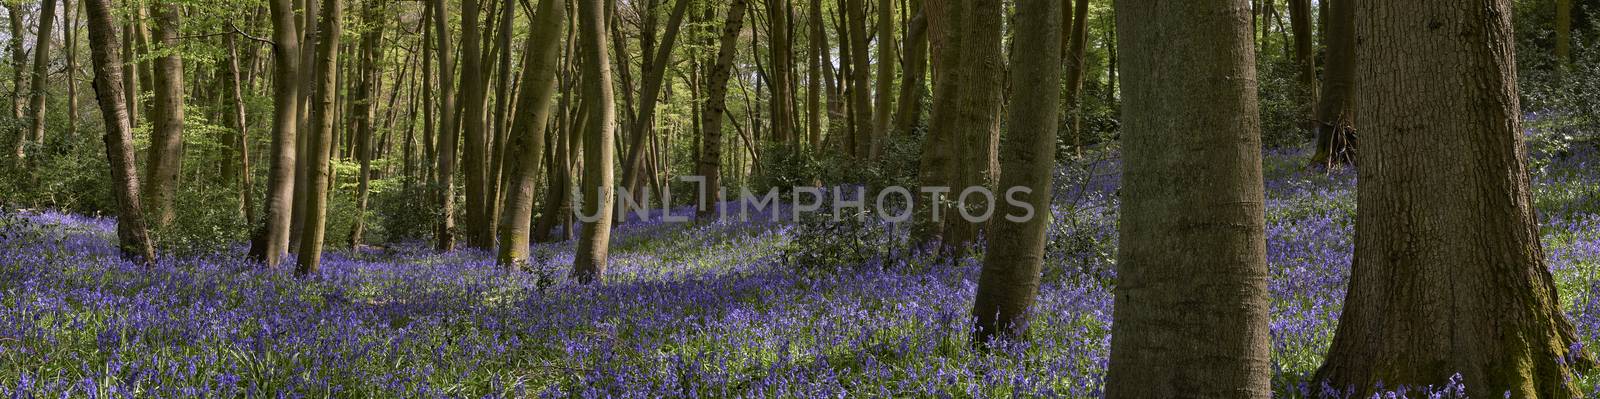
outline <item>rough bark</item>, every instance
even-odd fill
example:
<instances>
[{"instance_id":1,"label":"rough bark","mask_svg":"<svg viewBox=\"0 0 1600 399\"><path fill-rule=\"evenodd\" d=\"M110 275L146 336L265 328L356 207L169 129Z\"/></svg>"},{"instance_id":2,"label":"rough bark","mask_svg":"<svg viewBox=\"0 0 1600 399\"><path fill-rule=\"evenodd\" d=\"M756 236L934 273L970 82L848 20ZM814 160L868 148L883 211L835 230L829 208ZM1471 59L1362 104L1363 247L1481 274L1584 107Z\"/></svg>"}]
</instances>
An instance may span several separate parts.
<instances>
[{"instance_id":1,"label":"rough bark","mask_svg":"<svg viewBox=\"0 0 1600 399\"><path fill-rule=\"evenodd\" d=\"M118 208L117 235L121 256L131 262L152 265L155 259L153 247L149 238L140 201L140 183L134 159L133 136L123 91L123 60L118 51L119 45L110 0L84 0L87 17L96 96L105 127L104 139Z\"/></svg>"},{"instance_id":2,"label":"rough bark","mask_svg":"<svg viewBox=\"0 0 1600 399\"><path fill-rule=\"evenodd\" d=\"M1355 99L1353 94L1356 69L1356 46L1354 8L1353 0L1322 0L1328 4L1327 51L1324 78L1314 118L1316 138L1316 148L1310 165L1321 167L1333 167L1339 165L1353 165L1355 161L1356 135L1354 124Z\"/></svg>"},{"instance_id":3,"label":"rough bark","mask_svg":"<svg viewBox=\"0 0 1600 399\"><path fill-rule=\"evenodd\" d=\"M929 25L946 28L943 43L935 46L935 91L929 135L923 146L919 179L922 187L951 187L952 193L937 205L943 209L932 210L933 201L921 201L917 213L916 240L923 243L939 242L946 255L951 255L976 239L981 226L962 217L957 206L958 194L970 187L992 187L996 177L993 133L999 122L996 111L1000 105L1003 72L1000 63L992 61L1001 58L1001 31L992 27L1002 25L1001 5L999 0L980 0L966 3L953 2L935 5L946 13L942 21ZM979 195L972 195L966 205L979 211L990 205Z\"/></svg>"},{"instance_id":4,"label":"rough bark","mask_svg":"<svg viewBox=\"0 0 1600 399\"><path fill-rule=\"evenodd\" d=\"M1248 0L1211 0L1176 3L1153 0L1124 0L1116 3L1120 39L1127 76L1123 106L1123 189L1110 360L1106 385L1107 398L1194 397L1269 398L1271 367L1261 156L1255 59L1248 21L1250 9Z\"/></svg>"},{"instance_id":5,"label":"rough bark","mask_svg":"<svg viewBox=\"0 0 1600 399\"><path fill-rule=\"evenodd\" d=\"M770 25L768 36L770 41L769 52L772 67L770 76L771 96L769 103L772 132L771 140L782 145L791 145L797 143L795 131L796 125L794 116L789 112L793 109L789 105L794 99L791 82L794 77L794 71L790 22L791 8L788 0L768 0L766 6Z\"/></svg>"},{"instance_id":6,"label":"rough bark","mask_svg":"<svg viewBox=\"0 0 1600 399\"><path fill-rule=\"evenodd\" d=\"M432 0L434 34L438 42L437 52L438 64L438 111L440 115L437 134L436 155L436 186L440 216L436 232L436 248L441 251L447 251L454 248L456 239L455 200L454 177L456 165L457 144L459 140L456 127L456 105L453 88L455 71L452 59L454 53L451 49L447 26L448 12L445 0Z\"/></svg>"},{"instance_id":7,"label":"rough bark","mask_svg":"<svg viewBox=\"0 0 1600 399\"><path fill-rule=\"evenodd\" d=\"M545 131L556 86L561 37L567 19L563 2L556 0L542 0L532 20L533 31L528 36L523 61L527 69L521 82L516 110L518 115L511 129L506 153L508 180L505 210L500 221L497 263L503 267L525 270L528 266L529 232L537 186L538 166L543 158Z\"/></svg>"},{"instance_id":8,"label":"rough bark","mask_svg":"<svg viewBox=\"0 0 1600 399\"><path fill-rule=\"evenodd\" d=\"M1380 379L1386 387L1439 385L1458 372L1469 397L1563 398L1581 397L1573 378L1593 363L1563 312L1558 292L1546 267L1531 193L1516 83L1511 0L1386 2L1369 0L1356 2L1358 73L1358 123L1365 135L1360 157L1355 249L1348 291L1330 352L1316 378L1334 387L1354 389L1357 396L1368 395Z\"/></svg>"},{"instance_id":9,"label":"rough bark","mask_svg":"<svg viewBox=\"0 0 1600 399\"><path fill-rule=\"evenodd\" d=\"M1046 229L1048 225L1054 162L1055 124L1061 111L1056 101L1041 100L1054 98L1061 78L1060 63L1050 57L1037 56L1057 48L1062 40L1061 2L1056 0L1019 0L1016 7L1014 44L1010 75L1013 90L1007 116L1008 138L1002 145L1003 159L1001 181L1002 193L1009 197L1014 188L1027 188L1029 192L1019 193L1027 208L1005 201L995 210L1002 217L994 223L975 298L973 344L981 346L994 337L1024 338L1039 285ZM1013 221L1008 216L1023 217Z\"/></svg>"},{"instance_id":10,"label":"rough bark","mask_svg":"<svg viewBox=\"0 0 1600 399\"><path fill-rule=\"evenodd\" d=\"M613 205L615 199L613 174L615 110L613 106L614 97L610 65L607 59L608 47L606 39L609 32L604 15L602 0L579 0L579 43L582 60L583 93L588 119L583 128L584 162L583 183L580 187L582 194L582 214L593 219L584 222L573 263L572 275L576 281L587 284L602 280L607 269Z\"/></svg>"},{"instance_id":11,"label":"rough bark","mask_svg":"<svg viewBox=\"0 0 1600 399\"><path fill-rule=\"evenodd\" d=\"M167 54L157 58L154 63L154 96L152 102L152 127L147 159L144 192L144 205L148 205L153 229L160 230L169 226L175 217L174 201L183 155L184 101L183 61L178 52L181 8L178 4L162 1L154 6L155 39L163 49L171 49Z\"/></svg>"},{"instance_id":12,"label":"rough bark","mask_svg":"<svg viewBox=\"0 0 1600 399\"><path fill-rule=\"evenodd\" d=\"M298 154L299 96L300 63L297 57L300 52L299 32L295 22L295 12L291 0L270 0L269 7L273 28L273 101L274 111L269 166L262 218L252 239L249 255L252 260L263 263L268 267L275 267L288 250L290 221L293 206L297 158Z\"/></svg>"},{"instance_id":13,"label":"rough bark","mask_svg":"<svg viewBox=\"0 0 1600 399\"><path fill-rule=\"evenodd\" d=\"M1290 12L1291 28L1293 32L1295 50L1294 54L1297 73L1296 95L1299 100L1302 111L1299 115L1312 116L1316 106L1315 101L1318 95L1316 59L1311 14L1311 0L1290 0Z\"/></svg>"},{"instance_id":14,"label":"rough bark","mask_svg":"<svg viewBox=\"0 0 1600 399\"><path fill-rule=\"evenodd\" d=\"M305 276L317 273L320 265L321 251L325 236L328 193L331 180L330 160L334 133L337 83L335 79L343 24L343 7L340 0L322 0L320 28L318 35L314 74L317 87L312 103L310 118L311 133L308 157L304 160L310 164L310 179L302 236L297 260L296 275Z\"/></svg>"},{"instance_id":15,"label":"rough bark","mask_svg":"<svg viewBox=\"0 0 1600 399\"><path fill-rule=\"evenodd\" d=\"M726 94L734 56L737 51L737 43L747 5L747 0L732 0L726 19L722 27L717 58L711 69L707 72L706 83L706 101L700 114L701 128L700 134L701 146L697 173L705 178L705 185L697 200L697 219L708 220L714 217L716 206L720 200L722 144L722 123L726 109Z\"/></svg>"}]
</instances>

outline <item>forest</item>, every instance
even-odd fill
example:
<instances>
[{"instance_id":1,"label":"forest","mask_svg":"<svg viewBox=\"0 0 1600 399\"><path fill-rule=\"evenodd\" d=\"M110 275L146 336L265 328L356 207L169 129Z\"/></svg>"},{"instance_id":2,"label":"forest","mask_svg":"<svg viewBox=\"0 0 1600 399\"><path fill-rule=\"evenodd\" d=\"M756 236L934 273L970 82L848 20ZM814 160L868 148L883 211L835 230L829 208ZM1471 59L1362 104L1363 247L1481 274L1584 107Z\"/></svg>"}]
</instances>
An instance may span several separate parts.
<instances>
[{"instance_id":1,"label":"forest","mask_svg":"<svg viewBox=\"0 0 1600 399\"><path fill-rule=\"evenodd\" d=\"M0 398L523 398L845 398L1580 398L1600 392L1600 0L0 0L0 93L11 102L0 129Z\"/></svg>"}]
</instances>

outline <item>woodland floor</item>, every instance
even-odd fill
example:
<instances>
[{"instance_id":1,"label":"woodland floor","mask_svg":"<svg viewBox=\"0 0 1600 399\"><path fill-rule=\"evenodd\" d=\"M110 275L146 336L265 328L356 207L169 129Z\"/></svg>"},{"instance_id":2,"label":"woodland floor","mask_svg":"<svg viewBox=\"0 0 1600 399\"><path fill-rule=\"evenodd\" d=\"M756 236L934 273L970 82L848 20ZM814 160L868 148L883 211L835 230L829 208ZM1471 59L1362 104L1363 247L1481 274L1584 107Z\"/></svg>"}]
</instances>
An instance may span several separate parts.
<instances>
[{"instance_id":1,"label":"woodland floor","mask_svg":"<svg viewBox=\"0 0 1600 399\"><path fill-rule=\"evenodd\" d=\"M870 250L868 260L829 272L797 268L797 259L815 259L814 229L781 223L723 223L701 226L634 220L617 227L606 284L591 287L562 283L572 244L539 244L535 252L544 266L532 273L500 272L486 253L467 250L435 255L417 244L327 254L323 273L306 282L278 270L259 270L241 261L243 249L201 257L165 260L152 272L115 260L113 221L52 213L9 214L0 220L0 396L197 397L203 396L294 397L662 397L918 397L1099 396L1108 353L1119 163L1109 158L1060 173L1041 296L1030 342L979 353L966 345L978 264L973 258L952 266ZM1269 151L1266 166L1274 389L1284 398L1316 391L1300 382L1318 366L1332 335L1349 267L1354 206L1353 173L1306 170L1303 151ZM1600 153L1577 151L1566 156L1535 154L1532 167L1547 257L1574 325L1592 348L1600 340L1600 175L1592 171ZM1580 381L1592 396L1596 377ZM891 247L887 242L868 242L867 248Z\"/></svg>"}]
</instances>

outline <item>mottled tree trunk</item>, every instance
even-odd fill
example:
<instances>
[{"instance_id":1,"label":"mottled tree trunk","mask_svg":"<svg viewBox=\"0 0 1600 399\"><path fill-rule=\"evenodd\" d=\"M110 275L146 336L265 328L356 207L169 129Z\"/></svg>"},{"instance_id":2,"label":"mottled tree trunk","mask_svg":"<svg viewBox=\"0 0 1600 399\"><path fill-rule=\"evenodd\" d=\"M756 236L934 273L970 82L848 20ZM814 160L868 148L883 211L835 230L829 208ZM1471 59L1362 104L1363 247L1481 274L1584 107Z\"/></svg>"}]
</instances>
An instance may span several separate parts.
<instances>
[{"instance_id":1,"label":"mottled tree trunk","mask_svg":"<svg viewBox=\"0 0 1600 399\"><path fill-rule=\"evenodd\" d=\"M59 3L55 0L42 0L40 14L37 21L38 27L35 37L35 41L30 96L28 111L29 128L26 138L36 146L42 146L44 138L46 97L49 78L49 68L56 13Z\"/></svg>"},{"instance_id":2,"label":"mottled tree trunk","mask_svg":"<svg viewBox=\"0 0 1600 399\"><path fill-rule=\"evenodd\" d=\"M706 76L707 96L700 116L701 124L700 139L702 144L697 173L705 178L704 190L698 198L697 218L703 220L713 219L717 204L720 200L722 145L722 123L726 110L727 85L731 72L739 34L743 27L743 19L747 4L746 0L732 0L720 37L717 59Z\"/></svg>"},{"instance_id":3,"label":"mottled tree trunk","mask_svg":"<svg viewBox=\"0 0 1600 399\"><path fill-rule=\"evenodd\" d=\"M155 60L154 88L151 142L148 150L144 191L144 205L148 206L154 229L160 230L170 225L175 217L174 201L183 157L184 100L183 61L177 49L179 42L181 10L179 4L163 1L156 4L154 9L155 39L164 50L173 50Z\"/></svg>"},{"instance_id":4,"label":"mottled tree trunk","mask_svg":"<svg viewBox=\"0 0 1600 399\"><path fill-rule=\"evenodd\" d=\"M994 61L1001 58L1001 31L992 27L1001 25L1003 8L998 0L978 0L966 3L952 2L935 5L946 13L942 21L930 21L930 27L937 26L944 29L946 36L935 48L935 92L929 135L923 146L919 179L923 187L950 187L950 191L934 210L932 201L919 201L918 222L915 239L920 242L940 241L943 252L951 256L977 238L980 225L964 218L958 205L962 191L974 187L992 188L995 182L993 134L1000 121L995 111L1000 107L1003 71L1000 63ZM990 204L982 195L969 195L966 205L972 215L978 215Z\"/></svg>"},{"instance_id":5,"label":"mottled tree trunk","mask_svg":"<svg viewBox=\"0 0 1600 399\"><path fill-rule=\"evenodd\" d=\"M231 167L223 168L234 172L225 174L224 179L233 183L238 191L238 198L240 202L240 216L246 221L255 221L253 198L251 194L251 170L248 143L249 133L243 90L243 78L240 68L237 38L233 35L227 35L225 39L228 48L229 94L232 105L229 116L234 132L232 143L229 143L233 152L238 156L237 169Z\"/></svg>"},{"instance_id":6,"label":"mottled tree trunk","mask_svg":"<svg viewBox=\"0 0 1600 399\"><path fill-rule=\"evenodd\" d=\"M794 77L791 33L790 22L791 8L788 0L767 0L767 9L770 26L768 37L770 41L769 52L771 59L770 87L771 91L769 105L772 128L771 142L790 145L796 143L794 116L790 114L791 109L789 105L794 99L791 82Z\"/></svg>"},{"instance_id":7,"label":"mottled tree trunk","mask_svg":"<svg viewBox=\"0 0 1600 399\"><path fill-rule=\"evenodd\" d=\"M514 119L506 151L507 197L499 228L499 245L497 263L504 267L515 269L528 268L529 232L537 186L538 166L543 158L545 131L556 86L561 37L566 21L564 2L553 0L540 1L538 12L532 19L533 30L528 36L523 62L527 69L522 80L516 108L518 117Z\"/></svg>"},{"instance_id":8,"label":"mottled tree trunk","mask_svg":"<svg viewBox=\"0 0 1600 399\"><path fill-rule=\"evenodd\" d=\"M149 266L155 261L154 252L145 223L140 201L140 184L134 158L134 141L123 91L123 60L118 51L118 43L110 0L84 0L87 17L96 96L105 127L104 139L118 207L117 233L120 252L124 259Z\"/></svg>"},{"instance_id":9,"label":"mottled tree trunk","mask_svg":"<svg viewBox=\"0 0 1600 399\"><path fill-rule=\"evenodd\" d=\"M273 28L273 98L274 112L268 176L262 218L251 243L250 258L274 268L288 250L290 221L293 207L298 150L299 102L299 81L302 77L298 55L300 51L299 33L295 21L295 12L291 0L270 0L269 5Z\"/></svg>"},{"instance_id":10,"label":"mottled tree trunk","mask_svg":"<svg viewBox=\"0 0 1600 399\"><path fill-rule=\"evenodd\" d=\"M1269 398L1271 373L1263 185L1255 59L1248 21L1250 10L1248 0L1207 0L1176 3L1153 0L1122 0L1116 3L1120 42L1125 62L1122 204L1110 360L1106 384L1107 398L1197 397Z\"/></svg>"},{"instance_id":11,"label":"mottled tree trunk","mask_svg":"<svg viewBox=\"0 0 1600 399\"><path fill-rule=\"evenodd\" d=\"M1005 200L996 210L1000 218L994 222L975 298L973 344L981 346L994 337L1021 338L1026 331L1038 288L1046 231L1050 218L1051 180L1053 175L1056 123L1061 109L1055 101L1043 100L1054 98L1061 78L1059 62L1051 57L1038 56L1059 47L1062 40L1061 0L1019 0L1016 7L1014 47L1012 53L1010 77L1013 90L1007 117L1008 139L1002 145L1003 159L1001 180L1002 194L1014 199L1012 190L1028 189L1014 192L1027 207Z\"/></svg>"},{"instance_id":12,"label":"mottled tree trunk","mask_svg":"<svg viewBox=\"0 0 1600 399\"><path fill-rule=\"evenodd\" d=\"M1469 397L1564 398L1583 397L1573 379L1592 362L1562 310L1562 303L1544 260L1529 181L1516 82L1510 0L1389 2L1368 0L1356 2L1358 52L1358 122L1364 132L1357 200L1359 208L1351 279L1332 346L1316 378L1338 388L1352 388L1358 396L1370 395L1379 380L1385 387L1439 385L1458 372Z\"/></svg>"},{"instance_id":13,"label":"mottled tree trunk","mask_svg":"<svg viewBox=\"0 0 1600 399\"><path fill-rule=\"evenodd\" d=\"M583 131L584 159L583 184L579 186L582 193L582 215L592 219L584 222L574 258L572 277L580 283L590 283L602 280L607 268L614 198L613 174L615 110L613 106L614 97L610 65L606 56L609 52L606 37L610 33L604 16L602 0L579 0L579 45L581 49L584 105L588 108Z\"/></svg>"},{"instance_id":14,"label":"mottled tree trunk","mask_svg":"<svg viewBox=\"0 0 1600 399\"><path fill-rule=\"evenodd\" d=\"M339 0L323 0L314 71L317 88L313 97L310 116L311 122L310 150L305 161L310 164L310 178L301 244L298 255L296 274L304 276L316 273L319 268L326 229L327 195L331 181L330 161L334 132L337 83L335 77L339 59L339 51L343 22L343 7Z\"/></svg>"}]
</instances>

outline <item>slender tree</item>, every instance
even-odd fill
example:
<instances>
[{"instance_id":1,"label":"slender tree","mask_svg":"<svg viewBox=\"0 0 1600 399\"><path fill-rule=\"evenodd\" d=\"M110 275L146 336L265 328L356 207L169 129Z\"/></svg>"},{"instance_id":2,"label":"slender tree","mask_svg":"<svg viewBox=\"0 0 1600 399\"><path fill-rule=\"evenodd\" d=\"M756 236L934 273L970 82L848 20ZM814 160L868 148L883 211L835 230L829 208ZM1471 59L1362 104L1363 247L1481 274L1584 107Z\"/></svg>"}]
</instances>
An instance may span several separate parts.
<instances>
[{"instance_id":1,"label":"slender tree","mask_svg":"<svg viewBox=\"0 0 1600 399\"><path fill-rule=\"evenodd\" d=\"M824 68L822 51L826 51L826 40L820 15L810 15L811 10L816 10L816 14L820 14L820 4L822 0L805 0L809 2L807 30L810 36L807 74L807 136L808 148L813 152L821 152L823 126L822 103L822 97L824 89L821 73Z\"/></svg>"},{"instance_id":2,"label":"slender tree","mask_svg":"<svg viewBox=\"0 0 1600 399\"><path fill-rule=\"evenodd\" d=\"M1290 0L1290 17L1294 38L1294 60L1297 72L1296 94L1302 110L1301 115L1314 118L1318 89L1316 59L1312 22L1311 0Z\"/></svg>"},{"instance_id":3,"label":"slender tree","mask_svg":"<svg viewBox=\"0 0 1600 399\"><path fill-rule=\"evenodd\" d=\"M722 27L717 57L705 79L707 86L707 96L700 115L701 127L700 137L701 143L697 173L705 178L705 188L697 200L700 207L697 212L697 218L704 220L713 217L717 204L720 200L722 157L722 123L726 110L727 83L730 77L739 34L743 28L743 20L747 5L747 0L732 0L728 10L727 18Z\"/></svg>"},{"instance_id":4,"label":"slender tree","mask_svg":"<svg viewBox=\"0 0 1600 399\"><path fill-rule=\"evenodd\" d=\"M1328 5L1327 50L1327 60L1315 116L1316 147L1311 164L1325 167L1353 164L1355 160L1354 97L1353 93L1356 70L1356 47L1354 9L1353 0L1321 0Z\"/></svg>"},{"instance_id":5,"label":"slender tree","mask_svg":"<svg viewBox=\"0 0 1600 399\"><path fill-rule=\"evenodd\" d=\"M1020 195L1026 207L1007 201L997 209L1005 217L994 225L979 282L973 312L975 319L974 344L980 345L995 337L1023 338L1038 289L1046 228L1048 224L1054 163L1055 126L1060 110L1056 102L1039 100L1054 98L1061 78L1060 63L1050 57L1037 56L1057 48L1062 40L1061 0L1018 0L1015 18L1016 28L1010 75L1013 91L1007 117L1008 139L1002 145L1003 158L1001 184L1007 196Z\"/></svg>"},{"instance_id":6,"label":"slender tree","mask_svg":"<svg viewBox=\"0 0 1600 399\"><path fill-rule=\"evenodd\" d=\"M303 162L310 163L310 190L307 195L303 229L297 261L296 274L302 276L314 275L320 267L322 247L326 231L327 195L331 181L330 162L335 123L334 116L337 90L336 73L339 63L339 52L343 23L343 7L340 0L323 0L313 76L317 83L310 113L311 127L310 150Z\"/></svg>"},{"instance_id":7,"label":"slender tree","mask_svg":"<svg viewBox=\"0 0 1600 399\"><path fill-rule=\"evenodd\" d=\"M1567 398L1584 396L1576 390L1576 371L1594 364L1565 315L1545 259L1531 193L1516 82L1511 0L1488 0L1466 3L1438 0L1399 2L1357 1L1356 6L1359 69L1357 115L1363 133L1358 190L1355 249L1349 285L1330 352L1316 378L1336 388L1349 388L1364 396L1380 381L1386 386L1441 384L1458 372L1469 397Z\"/></svg>"},{"instance_id":8,"label":"slender tree","mask_svg":"<svg viewBox=\"0 0 1600 399\"><path fill-rule=\"evenodd\" d=\"M352 247L360 245L364 242L365 224L372 175L373 143L373 134L376 127L377 105L373 103L379 96L382 72L381 62L384 56L383 38L387 15L386 7L380 0L367 0L363 6L363 19L366 25L362 31L359 54L360 58L358 68L360 72L356 78L356 98L352 100L353 120L355 126L353 150L359 165L355 218L349 240Z\"/></svg>"},{"instance_id":9,"label":"slender tree","mask_svg":"<svg viewBox=\"0 0 1600 399\"><path fill-rule=\"evenodd\" d=\"M179 174L182 169L185 89L183 80L184 70L182 58L178 52L182 6L169 0L160 0L154 7L155 39L165 53L155 60L152 127L145 172L144 205L148 206L154 228L160 230L170 225L175 217L174 203Z\"/></svg>"},{"instance_id":10,"label":"slender tree","mask_svg":"<svg viewBox=\"0 0 1600 399\"><path fill-rule=\"evenodd\" d=\"M251 221L255 220L253 201L250 191L252 186L249 146L249 128L243 91L245 83L240 68L238 45L236 35L226 35L225 40L229 52L228 63L229 79L227 80L230 101L233 105L227 117L234 131L232 143L228 143L233 153L238 156L238 168L227 167L223 169L233 173L225 173L224 179L230 182L237 190L240 203L240 215L244 220Z\"/></svg>"},{"instance_id":11,"label":"slender tree","mask_svg":"<svg viewBox=\"0 0 1600 399\"><path fill-rule=\"evenodd\" d=\"M155 259L153 247L149 238L140 201L140 183L134 160L133 135L123 94L123 61L118 48L118 41L110 0L84 0L87 17L96 96L105 127L104 139L118 207L117 234L121 256L132 262L152 265Z\"/></svg>"},{"instance_id":12,"label":"slender tree","mask_svg":"<svg viewBox=\"0 0 1600 399\"><path fill-rule=\"evenodd\" d=\"M16 121L21 121L24 116L25 105L27 100L23 95L23 85L26 80L24 74L27 59L23 42L23 36L25 31L23 9L19 4L4 3L9 19L9 32L8 49L10 65L12 70L11 93L11 118ZM19 129L15 133L15 146L13 156L18 159L22 159L23 143L26 138L25 133Z\"/></svg>"},{"instance_id":13,"label":"slender tree","mask_svg":"<svg viewBox=\"0 0 1600 399\"><path fill-rule=\"evenodd\" d=\"M1555 39L1556 41L1554 50L1557 61L1561 63L1565 66L1572 61L1571 49L1572 41L1572 24L1573 0L1556 0Z\"/></svg>"},{"instance_id":14,"label":"slender tree","mask_svg":"<svg viewBox=\"0 0 1600 399\"><path fill-rule=\"evenodd\" d=\"M847 152L859 160L870 159L871 150L875 144L871 74L869 58L869 39L867 34L866 5L863 0L842 0L849 34L849 55L851 67L850 79L852 84L849 105L853 119L852 142Z\"/></svg>"},{"instance_id":15,"label":"slender tree","mask_svg":"<svg viewBox=\"0 0 1600 399\"><path fill-rule=\"evenodd\" d=\"M882 146L891 133L895 100L894 95L895 65L898 58L896 54L896 41L894 35L895 20L894 15L894 0L879 0L877 10L877 75L875 95L875 102L873 106L873 138L868 146L867 159L875 161L878 157Z\"/></svg>"},{"instance_id":16,"label":"slender tree","mask_svg":"<svg viewBox=\"0 0 1600 399\"><path fill-rule=\"evenodd\" d=\"M269 7L273 28L273 95L274 115L272 129L271 153L262 218L252 239L249 255L254 260L272 267L276 266L284 253L288 251L290 220L293 207L298 140L297 136L300 116L298 107L300 70L297 57L300 45L293 4L291 0L270 0Z\"/></svg>"},{"instance_id":17,"label":"slender tree","mask_svg":"<svg viewBox=\"0 0 1600 399\"><path fill-rule=\"evenodd\" d=\"M35 37L35 41L30 95L28 111L29 128L26 139L19 138L19 142L30 141L37 146L43 146L45 123L45 109L48 84L50 80L48 74L51 61L51 50L58 2L54 0L41 0L40 13L37 20L38 27Z\"/></svg>"},{"instance_id":18,"label":"slender tree","mask_svg":"<svg viewBox=\"0 0 1600 399\"><path fill-rule=\"evenodd\" d=\"M1249 0L1210 0L1175 3L1155 0L1123 0L1116 3L1120 42L1125 62L1122 201L1111 349L1106 386L1107 398L1190 397L1267 398L1270 394L1271 373L1263 187L1254 48L1248 23Z\"/></svg>"},{"instance_id":19,"label":"slender tree","mask_svg":"<svg viewBox=\"0 0 1600 399\"><path fill-rule=\"evenodd\" d=\"M481 13L479 0L463 0L461 16L462 35L461 56L461 99L464 111L459 117L463 136L462 161L462 171L464 178L467 244L476 248L491 248L493 224L488 219L488 210L486 186L486 166L487 134L485 126L485 104L482 100L486 97L485 74L480 72L483 67L481 45L482 34L480 27Z\"/></svg>"},{"instance_id":20,"label":"slender tree","mask_svg":"<svg viewBox=\"0 0 1600 399\"><path fill-rule=\"evenodd\" d=\"M667 69L671 62L677 36L692 0L676 0L670 14L659 47L655 42L654 13L647 17L640 34L641 50L643 57L641 64L642 78L638 113L633 118L632 132L628 135L629 143L623 166L623 183L629 194L635 196L636 201L642 198L643 172L647 140L655 137L655 118L661 92L666 83Z\"/></svg>"},{"instance_id":21,"label":"slender tree","mask_svg":"<svg viewBox=\"0 0 1600 399\"><path fill-rule=\"evenodd\" d=\"M895 118L894 131L900 133L909 132L920 122L922 109L921 104L925 89L928 56L928 15L923 0L910 0L908 12L912 17L908 23L904 42L902 79Z\"/></svg>"},{"instance_id":22,"label":"slender tree","mask_svg":"<svg viewBox=\"0 0 1600 399\"><path fill-rule=\"evenodd\" d=\"M532 17L533 30L528 36L522 62L527 68L522 79L516 110L518 115L511 129L507 150L507 194L505 210L500 221L497 263L507 268L524 269L528 266L529 233L537 185L538 167L543 157L545 132L557 84L562 32L566 29L565 7L562 0L540 0L537 13Z\"/></svg>"},{"instance_id":23,"label":"slender tree","mask_svg":"<svg viewBox=\"0 0 1600 399\"><path fill-rule=\"evenodd\" d=\"M614 198L613 163L614 153L613 130L615 122L614 99L610 66L606 56L609 52L606 39L609 32L603 10L603 0L578 0L579 21L578 25L583 84L587 120L583 126L584 163L582 214L593 219L585 221L574 258L572 275L579 283L590 283L603 279L607 266Z\"/></svg>"},{"instance_id":24,"label":"slender tree","mask_svg":"<svg viewBox=\"0 0 1600 399\"><path fill-rule=\"evenodd\" d=\"M455 187L454 179L458 138L456 128L456 104L453 89L455 68L451 60L452 54L446 20L448 9L444 0L432 0L433 33L438 41L437 53L438 63L438 105L439 119L436 149L436 181L440 217L435 236L437 249L447 251L454 248L456 224L455 215Z\"/></svg>"}]
</instances>

